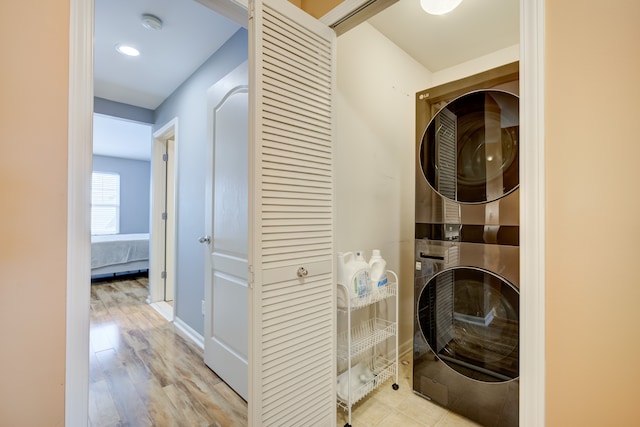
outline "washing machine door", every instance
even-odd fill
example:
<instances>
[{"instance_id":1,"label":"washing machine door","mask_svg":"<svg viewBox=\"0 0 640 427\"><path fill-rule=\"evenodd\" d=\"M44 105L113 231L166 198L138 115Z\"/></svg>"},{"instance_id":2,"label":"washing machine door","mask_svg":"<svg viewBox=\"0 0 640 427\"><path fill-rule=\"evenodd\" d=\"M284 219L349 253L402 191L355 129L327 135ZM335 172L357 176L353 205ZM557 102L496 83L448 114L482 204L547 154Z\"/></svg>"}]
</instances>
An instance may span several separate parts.
<instances>
[{"instance_id":1,"label":"washing machine door","mask_svg":"<svg viewBox=\"0 0 640 427\"><path fill-rule=\"evenodd\" d=\"M500 199L515 190L519 184L519 100L517 96L507 92L494 90L484 90L466 94L454 100L441 109L430 122L423 136L420 149L420 161L424 177L432 188L443 197L459 203L485 203Z\"/></svg>"},{"instance_id":2,"label":"washing machine door","mask_svg":"<svg viewBox=\"0 0 640 427\"><path fill-rule=\"evenodd\" d=\"M452 369L467 377L486 382L505 382L519 377L519 295L517 289L504 279L486 270L468 267L457 267L441 271L434 275L423 288L418 300L416 313L421 333L431 349L438 358Z\"/></svg>"}]
</instances>

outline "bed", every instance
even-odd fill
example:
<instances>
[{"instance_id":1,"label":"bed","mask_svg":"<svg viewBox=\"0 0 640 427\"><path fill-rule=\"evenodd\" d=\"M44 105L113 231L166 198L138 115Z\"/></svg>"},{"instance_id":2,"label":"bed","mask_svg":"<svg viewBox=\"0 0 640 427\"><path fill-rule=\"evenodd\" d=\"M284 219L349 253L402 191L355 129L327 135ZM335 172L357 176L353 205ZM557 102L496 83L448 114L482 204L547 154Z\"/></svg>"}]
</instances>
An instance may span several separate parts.
<instances>
[{"instance_id":1,"label":"bed","mask_svg":"<svg viewBox=\"0 0 640 427\"><path fill-rule=\"evenodd\" d=\"M99 235L92 236L91 269L91 277L110 274L115 275L119 273L123 273L145 271L149 268L149 233L133 234Z\"/></svg>"}]
</instances>

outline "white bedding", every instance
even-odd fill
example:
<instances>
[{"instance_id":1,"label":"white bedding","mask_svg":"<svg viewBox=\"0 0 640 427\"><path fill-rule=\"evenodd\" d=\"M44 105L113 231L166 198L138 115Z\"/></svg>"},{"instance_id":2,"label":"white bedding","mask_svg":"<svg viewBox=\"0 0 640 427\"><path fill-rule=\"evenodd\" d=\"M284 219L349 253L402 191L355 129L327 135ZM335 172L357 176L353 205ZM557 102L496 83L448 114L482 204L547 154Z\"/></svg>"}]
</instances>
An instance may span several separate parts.
<instances>
[{"instance_id":1,"label":"white bedding","mask_svg":"<svg viewBox=\"0 0 640 427\"><path fill-rule=\"evenodd\" d=\"M141 233L139 234L96 235L92 237L91 269L95 269L108 266L124 264L140 261L147 261L149 257L149 233Z\"/></svg>"}]
</instances>

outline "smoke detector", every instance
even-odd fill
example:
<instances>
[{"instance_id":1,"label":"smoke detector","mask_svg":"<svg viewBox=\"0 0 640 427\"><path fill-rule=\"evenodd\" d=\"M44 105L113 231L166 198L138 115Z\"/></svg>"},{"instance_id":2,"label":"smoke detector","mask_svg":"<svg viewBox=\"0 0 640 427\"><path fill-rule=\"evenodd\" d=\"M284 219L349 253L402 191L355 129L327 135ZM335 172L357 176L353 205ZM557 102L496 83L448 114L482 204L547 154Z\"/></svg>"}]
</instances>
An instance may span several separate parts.
<instances>
[{"instance_id":1,"label":"smoke detector","mask_svg":"<svg viewBox=\"0 0 640 427\"><path fill-rule=\"evenodd\" d=\"M151 14L143 14L141 20L141 22L142 26L148 29L155 30L161 30L163 25L162 20L156 16Z\"/></svg>"}]
</instances>

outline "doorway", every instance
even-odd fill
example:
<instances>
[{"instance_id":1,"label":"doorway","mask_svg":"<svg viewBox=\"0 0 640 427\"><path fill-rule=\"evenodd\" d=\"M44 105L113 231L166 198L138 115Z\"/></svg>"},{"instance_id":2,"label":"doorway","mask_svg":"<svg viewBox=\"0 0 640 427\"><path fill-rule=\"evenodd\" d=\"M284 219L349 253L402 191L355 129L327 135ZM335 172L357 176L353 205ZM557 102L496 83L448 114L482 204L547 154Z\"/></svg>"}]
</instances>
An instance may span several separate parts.
<instances>
[{"instance_id":1,"label":"doorway","mask_svg":"<svg viewBox=\"0 0 640 427\"><path fill-rule=\"evenodd\" d=\"M69 109L70 123L70 156L83 156L88 126L85 122L87 113L91 108L86 98L91 92L91 84L87 82L86 70L91 68L88 64L91 50L90 45L91 15L92 11L83 0L71 0L71 40L80 40L77 46L71 46L71 72L72 90ZM534 269L543 262L543 238L544 230L542 221L544 204L544 174L538 172L543 170L543 151L532 150L526 162L528 173L525 180L532 187L541 191L531 191L525 205L538 207L529 209L530 213L525 219L532 222L526 233L532 237L527 251L531 256L523 266L534 272L532 281L541 285L527 304L529 308L522 329L533 326L531 319L544 319L543 269ZM532 97L525 108L530 130L527 138L538 142L542 129L542 69L542 37L544 25L543 0L525 1L526 9L521 12L521 17L527 16L531 20L526 23L523 55L528 73L526 92L541 96L536 99ZM67 348L67 425L81 425L85 419L75 414L83 405L84 376L82 367L87 365L83 360L83 352L86 348L86 334L83 330L82 314L70 309L68 313ZM83 281L81 272L84 258L80 253L87 248L82 244L72 245L69 254L69 291L68 302L70 307L75 307L75 302L86 300L86 291L79 290ZM532 396L534 411L539 404L542 409L531 415L530 420L544 415L544 365L529 362L529 367L534 367L529 378L540 378L536 389L531 390L537 395ZM70 162L70 195L75 197L82 192L79 178L86 176L86 168L81 164ZM537 346L527 345L528 349L532 350L529 360L544 354L544 334L531 333ZM69 241L82 241L82 230L69 228ZM76 207L69 214L70 219L78 219L78 224L82 223L82 208ZM535 329L544 332L544 324Z\"/></svg>"},{"instance_id":2,"label":"doorway","mask_svg":"<svg viewBox=\"0 0 640 427\"><path fill-rule=\"evenodd\" d=\"M88 382L89 362L87 356L89 345L89 311L90 289L88 285L90 279L89 260L91 249L87 234L88 220L87 206L91 171L92 114L95 94L93 61L96 2L92 0L70 0L69 6L70 16L70 44L69 143L69 188L68 236L67 323L65 402L66 426L86 425L88 402ZM233 1L217 1L206 5L220 15L246 27L246 8ZM196 41L211 44L211 37L203 37L203 32L199 30ZM184 316L200 317L200 311L187 308ZM183 149L181 154L196 160L202 157ZM178 12L185 12L176 2L169 2L167 8L178 8ZM193 241L194 252L202 253L196 237ZM178 294L175 299L177 303L188 303L190 295L186 295L183 302ZM208 25L207 30L221 30L222 25ZM186 247L190 245L190 229L185 234ZM151 117L154 121L162 123L169 118ZM185 123L193 118L194 114L185 113ZM196 294L194 299L199 307L201 298ZM120 23L124 17L118 16L112 20ZM162 76L163 72L158 72L148 78ZM147 106L150 113L156 106ZM167 67L158 65L157 70ZM199 208L190 212L201 212ZM114 50L111 43L107 48ZM201 57L200 64L206 59ZM202 191L197 195L202 198ZM192 273L186 280L191 280Z\"/></svg>"},{"instance_id":3,"label":"doorway","mask_svg":"<svg viewBox=\"0 0 640 427\"><path fill-rule=\"evenodd\" d=\"M152 238L150 242L149 301L166 319L173 322L174 316L175 282L176 272L176 252L175 248L176 236L176 190L177 168L178 119L174 118L153 134L153 141L151 165L151 212L150 229Z\"/></svg>"}]
</instances>

